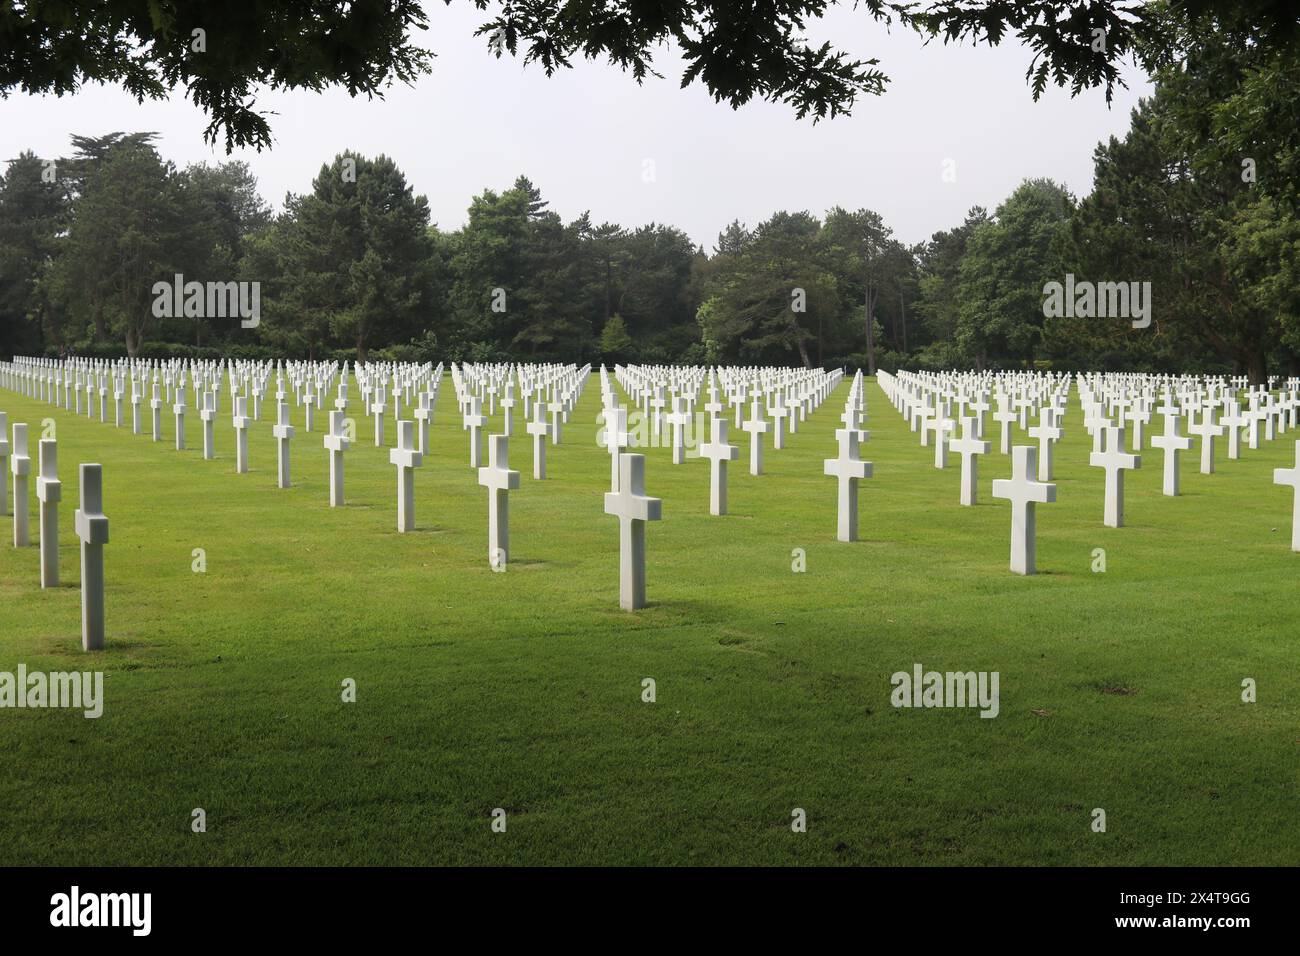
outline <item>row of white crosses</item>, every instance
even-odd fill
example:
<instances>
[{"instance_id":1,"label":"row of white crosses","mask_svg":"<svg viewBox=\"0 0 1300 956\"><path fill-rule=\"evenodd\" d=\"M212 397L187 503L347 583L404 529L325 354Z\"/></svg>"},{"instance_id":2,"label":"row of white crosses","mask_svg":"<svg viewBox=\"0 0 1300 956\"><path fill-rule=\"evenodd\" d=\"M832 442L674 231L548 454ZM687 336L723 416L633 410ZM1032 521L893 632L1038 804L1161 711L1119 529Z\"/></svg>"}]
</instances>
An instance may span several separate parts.
<instances>
[{"instance_id":1,"label":"row of white crosses","mask_svg":"<svg viewBox=\"0 0 1300 956\"><path fill-rule=\"evenodd\" d=\"M695 404L708 393L702 405L711 435L715 433L714 421L725 416L733 416L734 427L749 434L749 472L755 476L763 474L765 437L771 431L773 451L784 449L786 434L796 434L800 423L822 403L842 377L842 372L800 369L720 367L715 369L692 367L644 366L615 366L615 378L631 398L642 407L644 418L651 423L650 440L659 441L665 425L671 427L672 459L675 465L685 462L687 440L696 445L701 437L687 434L696 417Z\"/></svg>"},{"instance_id":2,"label":"row of white crosses","mask_svg":"<svg viewBox=\"0 0 1300 956\"><path fill-rule=\"evenodd\" d=\"M710 440L699 447L700 456L710 461L710 514L727 514L727 464L739 457L738 447L728 444L728 418L723 417L718 380L738 380L736 370L615 366L615 377L630 397L646 406L653 441L661 434L660 418L664 406L673 410L661 420L673 429L671 444L673 465L685 463L684 432L694 417L692 410L702 384L707 386L709 400L703 405L709 420ZM620 607L633 611L646 605L645 534L647 522L662 518L662 500L645 495L645 455L625 451L633 443L627 415L603 365L598 376L602 399L603 443L611 458L611 490L605 494L605 511L620 520ZM750 416L741 426L751 434L751 474L762 474L761 436L768 428L761 388L756 384L750 393ZM839 381L841 373L798 371L811 407L822 401Z\"/></svg>"},{"instance_id":3,"label":"row of white crosses","mask_svg":"<svg viewBox=\"0 0 1300 956\"><path fill-rule=\"evenodd\" d=\"M345 417L348 406L347 367L338 375L332 365L290 363L284 370L268 365L239 366L233 362L228 370L233 406L232 424L236 433L236 472L248 472L248 431L252 425L241 386L258 401L273 370L276 377L278 412L273 432L278 448L277 485L290 486L290 443L296 431L289 422L283 378L287 373L310 416L316 394L325 394L337 374L338 394L323 443L329 455L329 500L333 507L344 504L343 456L351 444ZM398 419L398 446L389 453L398 475L398 531L408 531L414 528L413 470L421 465L443 366L358 365L356 373L367 413L376 416L376 436L382 441L381 417L386 406L386 383L391 380L394 414L400 414L401 401L411 401L412 390L420 388L415 423ZM185 449L185 387L187 376L194 378L204 431L204 458L214 458L213 423L217 409L216 386L226 371L225 364L137 363L135 374L154 380L155 440L159 439L162 398L158 390L165 388L174 401L176 448ZM560 422L576 401L588 370L571 366L519 367L520 381L530 397L535 383L538 393L553 396L556 418L549 433L558 441ZM475 433L470 465L481 471L482 434ZM534 475L545 476L544 445L537 443ZM505 535L505 523L489 517L491 538L498 541ZM506 472L504 450L498 447L488 468ZM533 402L538 420L545 418L546 402ZM468 367L472 378L483 374L483 366ZM503 555L506 549L493 544L491 555ZM504 407L509 411L512 406L508 385ZM453 367L453 378L460 382L462 369ZM544 433L534 422L529 431ZM474 424L486 425L486 417ZM92 381L95 373L84 374Z\"/></svg>"},{"instance_id":4,"label":"row of white crosses","mask_svg":"<svg viewBox=\"0 0 1300 956\"><path fill-rule=\"evenodd\" d=\"M1247 392L1248 412L1242 413L1236 395L1246 382L1187 377L1091 374L1077 379L1085 426L1094 441L1088 463L1105 471L1103 524L1118 528L1124 525L1124 474L1141 466L1141 455L1126 451L1125 421L1133 425L1133 451L1140 452L1144 444L1143 426L1149 424L1152 407L1164 418L1164 432L1151 437L1151 446L1164 451L1162 491L1167 496L1179 495L1179 454L1191 448L1192 438L1178 433L1183 414L1189 415L1189 432L1201 438L1201 472L1214 473L1214 439L1228 432L1230 460L1240 457L1240 429L1246 428L1249 447L1257 447L1260 434L1267 440L1295 425L1300 412L1300 380L1290 379L1281 391L1275 392L1276 381ZM951 424L946 410L954 399L978 414L962 418L962 438L950 444L962 457L961 504L974 503L977 456L989 450L978 438L988 395L993 392L999 411L992 417L1002 425L1002 450L1008 450L1010 425L1015 421L1040 444L1023 455L1015 448L1012 479L995 481L993 495L1013 500L1012 568L1021 574L1034 572L1034 504L1055 500L1055 488L1049 484L1053 470L1053 447L1063 434L1060 424L1073 378L1063 375L968 373L924 374L901 372L896 377L884 372L879 381L896 408L922 429L922 445L928 429L936 434L936 467L943 467L948 449L943 443ZM1028 408L1039 406L1039 425L1025 429ZM1291 469L1278 469L1275 482L1290 484ZM1223 419L1216 423L1216 410L1222 407ZM1292 527L1300 525L1299 513L1295 514Z\"/></svg>"},{"instance_id":5,"label":"row of white crosses","mask_svg":"<svg viewBox=\"0 0 1300 956\"><path fill-rule=\"evenodd\" d=\"M1000 452L1012 456L1012 478L992 481L992 496L1011 501L1010 570L1025 576L1036 573L1036 504L1056 501L1056 486L1051 483L1054 445L1063 435L1060 424L1070 379L1057 376L1011 376L1009 380L954 376L930 377L901 371L897 377L882 371L877 378L890 401L921 431L923 445L927 426L936 434L935 466L944 468L949 447L961 456L960 504L973 507L978 495L978 456L990 453L991 443L983 439L984 412L997 405L992 418L1000 425ZM945 440L954 423L948 412L954 401L962 411L969 409L973 415L959 413L962 435L950 443ZM1011 426L1016 423L1040 444L1013 446L1010 440ZM1038 425L1027 426L1029 408L1040 407Z\"/></svg>"},{"instance_id":6,"label":"row of white crosses","mask_svg":"<svg viewBox=\"0 0 1300 956\"><path fill-rule=\"evenodd\" d=\"M489 417L481 413L481 399L475 394L464 403L464 425L471 433L470 466L476 470L479 482L489 489L488 516L489 560L494 568L503 567L508 560L508 491L519 488L519 475L508 467L508 434L490 436L488 462L483 464L484 431ZM414 471L422 465L428 444L428 428L433 419L436 384L419 394L414 420L398 419L397 447L389 450L389 460L397 471L397 531L402 534L415 530ZM330 506L341 507L344 503L344 454L352 443L347 433L345 414L347 399L346 383L341 383L335 410L330 413L330 427L322 442L329 454ZM371 385L370 376L362 385L363 403L376 418L376 444L382 441L380 418L384 413L386 391L382 384ZM409 399L411 382L395 371L392 379L394 400ZM453 364L451 370L454 386L459 398L466 381L464 369ZM535 464L534 477L545 478L545 465L543 457ZM539 416L545 416L545 402L538 401L535 405ZM383 371L374 381L383 381ZM435 372L441 376L439 365Z\"/></svg>"},{"instance_id":7,"label":"row of white crosses","mask_svg":"<svg viewBox=\"0 0 1300 956\"><path fill-rule=\"evenodd\" d=\"M107 525L102 516L102 486L97 465L83 485L83 509L78 512L77 527L83 538L83 640L88 650L104 646L102 546L107 540ZM390 461L398 471L398 532L414 530L414 470L421 464L442 366L421 372L432 384L421 395L416 421L398 420L398 447L390 451ZM477 468L479 483L489 490L488 514L489 560L495 568L508 561L508 491L519 488L519 474L508 467L508 435L492 435L488 465ZM535 417L528 430L535 436L535 478L545 478L544 436L558 437L561 418L576 402L589 369L566 368L561 375L550 369L538 376L522 372L523 386L553 397L557 416L552 429L545 426L546 401L532 402ZM42 476L37 485L42 504L42 524L52 521L55 532L42 535L42 579L57 584L57 520L53 508L58 499L58 483L54 478L54 444L42 442ZM348 402L346 381L342 377L324 444L329 454L331 506L342 506L344 499L343 455L349 446L344 417ZM158 441L162 386L174 396L177 450L184 450L185 379L188 371L211 387L217 375L173 365L165 373L153 372L166 380L154 383L154 438ZM0 466L12 459L16 495L15 544L27 545L26 480L29 464L26 452L26 424L15 428L17 453L10 456L7 442L0 444ZM273 431L278 447L277 485L283 489L290 484L289 443L294 435L282 384L277 383L278 415ZM244 397L232 386L232 424L236 431L236 472L248 472L248 430L251 424ZM217 406L213 389L198 397L205 428L205 458L213 458L212 424ZM0 366L0 381L27 391L20 382L38 378L7 364ZM328 372L324 375L307 376L306 395L309 399L334 376ZM394 378L394 397L422 376L418 374ZM384 402L382 385L368 404L370 412L381 412ZM33 389L32 393L55 400L56 393ZM260 399L261 384L253 383L254 394Z\"/></svg>"},{"instance_id":8,"label":"row of white crosses","mask_svg":"<svg viewBox=\"0 0 1300 956\"><path fill-rule=\"evenodd\" d=\"M184 394L187 383L193 392L193 405L201 410L220 411L221 382L228 379L232 401L242 391L253 422L260 421L263 401L272 397L276 403L288 400L291 388L294 405L305 406L305 428L312 432L315 409L325 409L334 382L348 379L348 366L322 362L164 361L124 360L109 362L75 359L57 363L50 360L19 359L15 376L31 383L30 389L10 384L15 390L59 404L76 396L79 414L82 382L90 394L95 390L95 383L111 383L119 400L129 386L135 411L135 434L141 434L139 406L150 401L156 408L186 405ZM442 366L384 363L356 366L357 380L363 383L368 400L372 382L391 381L393 420L401 417L402 404L426 382L434 399ZM373 414L372 403L367 400L365 414Z\"/></svg>"},{"instance_id":9,"label":"row of white crosses","mask_svg":"<svg viewBox=\"0 0 1300 956\"><path fill-rule=\"evenodd\" d=\"M80 507L75 511L74 526L81 543L82 644L86 651L103 649L105 640L105 590L103 548L108 542L108 520L103 511L102 467L94 462L79 465L80 485ZM58 548L59 504L62 498L62 483L58 476L57 443L54 438L44 438L39 441L36 494L39 504L39 559L41 588L58 588L60 580ZM6 476L13 476L13 544L16 549L30 546L28 502L28 479L31 472L27 423L14 423L10 444L7 414L0 411L0 514L9 513Z\"/></svg>"},{"instance_id":10,"label":"row of white crosses","mask_svg":"<svg viewBox=\"0 0 1300 956\"><path fill-rule=\"evenodd\" d=\"M873 477L873 463L861 460L859 445L869 438L869 433L860 427L866 416L865 398L861 373L858 372L851 385L841 420L843 427L835 431L839 453L836 458L824 460L824 475L835 477L838 483L837 518L837 538L844 543L858 540L858 486L861 479Z\"/></svg>"},{"instance_id":11,"label":"row of white crosses","mask_svg":"<svg viewBox=\"0 0 1300 956\"><path fill-rule=\"evenodd\" d=\"M1013 449L1013 477L994 481L993 494L1012 501L1012 568L1020 573L1034 573L1034 504L1055 500L1050 452L1061 431L1058 422L1070 384L1068 377L1024 378L990 385L995 402L1041 445ZM890 398L916 412L908 416L936 439L936 466L945 467L948 449L962 455L962 504L973 504L977 487L978 455L988 454L989 443L979 438L980 405L989 407L978 385L958 381L941 384L884 374L880 380ZM626 411L610 400L612 392L603 368L600 378L605 400L607 444L612 458L611 491L606 497L606 511L621 518L620 602L627 608L642 607L645 601L644 522L660 518L661 502L644 495L644 456L628 454ZM565 416L586 378L586 369L525 376L520 369L481 366L452 368L458 396L464 395L466 427L482 429L487 424L480 405L485 396L491 404L500 394L503 411L510 415L516 380L527 399L533 397L534 476L545 476L544 447L548 431L555 441L561 418L548 430L543 390L547 386ZM711 461L711 513L726 512L726 464L739 454L726 440L727 419L721 416L719 381L732 381L732 395L749 395L751 422L765 421L768 403L743 385L747 375L721 369L674 376L674 414L693 406L700 385L708 385L711 441L700 450ZM838 538L848 541L857 538L857 489L859 480L871 476L871 465L859 457L865 411L861 376L852 385L836 436L840 455L825 462L825 473L838 479ZM1123 473L1141 464L1139 456L1125 452L1124 430L1096 414L1114 388L1104 382L1081 382L1080 389L1095 434L1091 463L1106 470L1105 523L1118 527L1123 524ZM471 462L489 495L489 561L504 562L508 554L508 492L519 487L519 475L508 467L508 434L492 435L487 465L481 464L481 435L471 446ZM398 474L398 527L401 532L414 528L413 471L422 461L415 423L398 419L398 447L389 453ZM342 454L348 443L343 424L348 388L343 380L325 444L331 453L331 503L342 504ZM617 369L659 416L667 388L650 369ZM274 431L280 447L279 485L288 486L288 441L292 438L282 386L277 381L278 418ZM247 398L232 390L237 471L247 471ZM1268 411L1264 431L1287 428L1291 405L1259 397L1251 405ZM805 388L814 408L839 379L833 374ZM385 405L387 374L375 374L369 409ZM951 402L978 414L961 416L961 435L952 439ZM1300 456L1295 469L1278 469L1277 482L1300 486ZM187 369L180 367L169 377L182 407ZM1039 425L1025 429L1028 408L1040 403ZM390 394L395 398L411 385L394 375ZM204 413L213 409L212 389L202 392ZM663 421L684 430L689 421L673 421L670 413ZM680 464L679 439L675 434L673 461ZM183 447L183 418L178 427L178 447ZM751 441L766 430L752 429Z\"/></svg>"},{"instance_id":12,"label":"row of white crosses","mask_svg":"<svg viewBox=\"0 0 1300 956\"><path fill-rule=\"evenodd\" d=\"M646 607L646 524L662 518L662 499L647 496L645 492L645 455L625 451L631 439L628 429L628 411L618 401L616 392L610 384L606 369L602 366L598 375L601 391L604 444L611 457L611 490L604 495L604 512L618 519L620 532L619 589L621 609L634 611ZM662 391L656 390L658 407L663 407Z\"/></svg>"},{"instance_id":13,"label":"row of white crosses","mask_svg":"<svg viewBox=\"0 0 1300 956\"><path fill-rule=\"evenodd\" d=\"M102 510L102 468L97 465L82 465L82 508L76 512L76 529L82 541L83 645L88 651L104 647L104 583L102 550L107 541L107 521ZM204 427L204 458L213 459L213 422L217 405L215 386L220 377L211 370L172 365L166 372L153 372L165 382L153 382L154 440L160 440L161 387L166 387L174 398L173 412L177 416L176 447L184 450L185 379L188 371L208 388L197 396ZM61 496L61 484L57 478L57 447L53 438L41 440L37 494L41 510L41 578L43 588L58 586L58 531L57 504ZM45 361L32 361L26 368L20 362L0 364L0 382L53 405L74 392L58 388L62 381L103 381L105 373L75 372L55 367ZM0 467L10 463L14 477L15 506L14 537L16 547L28 546L27 480L31 465L27 452L27 425L19 423L14 426L15 441L12 455L7 440L0 441ZM277 484L282 488L290 486L289 441L294 435L282 386L277 390L278 418L273 430L278 446ZM236 432L236 472L247 473L249 464L247 398L237 392L236 377L232 372L233 426ZM120 365L107 373L121 387L131 370ZM410 520L409 498L404 509L399 487L399 525ZM260 401L265 376L251 385L255 403ZM136 409L134 433L140 434L138 407L139 383L133 385ZM342 494L340 468L339 481L331 484L332 493ZM0 481L0 501L7 503L6 489ZM6 428L5 416L0 413L0 433ZM118 427L122 424L120 413L114 418ZM147 368L136 369L146 379ZM247 388L249 376L242 376Z\"/></svg>"},{"instance_id":14,"label":"row of white crosses","mask_svg":"<svg viewBox=\"0 0 1300 956\"><path fill-rule=\"evenodd\" d=\"M463 414L463 427L470 432L470 466L476 469L478 483L488 491L488 557L491 568L502 571L509 561L509 492L521 488L521 474L509 467L509 441L514 429L514 409L520 405L528 433L533 439L533 476L536 481L546 479L546 439L559 444L563 425L582 392L591 366L580 369L573 366L451 365L453 385ZM484 430L500 396L504 431L487 437L487 463L483 463ZM488 401L485 415L483 401Z\"/></svg>"}]
</instances>

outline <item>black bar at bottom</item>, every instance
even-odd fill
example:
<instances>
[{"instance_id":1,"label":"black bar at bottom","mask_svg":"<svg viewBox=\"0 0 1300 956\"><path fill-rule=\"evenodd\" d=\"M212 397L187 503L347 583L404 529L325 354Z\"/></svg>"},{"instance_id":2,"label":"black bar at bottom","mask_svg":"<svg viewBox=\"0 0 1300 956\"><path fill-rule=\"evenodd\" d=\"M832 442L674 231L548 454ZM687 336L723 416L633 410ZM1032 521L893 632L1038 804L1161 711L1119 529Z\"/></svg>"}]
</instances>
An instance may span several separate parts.
<instances>
[{"instance_id":1,"label":"black bar at bottom","mask_svg":"<svg viewBox=\"0 0 1300 956\"><path fill-rule=\"evenodd\" d=\"M0 914L8 941L33 934L78 935L79 942L157 940L213 943L280 938L337 944L350 938L374 940L375 931L443 934L461 924L494 934L513 925L521 933L532 927L543 939L567 924L573 933L588 920L628 919L630 928L659 935L646 919L702 919L738 937L764 933L773 920L816 921L819 932L838 926L859 934L886 925L922 930L927 943L947 938L975 940L1042 939L1045 923L1064 939L1104 936L1187 940L1193 934L1227 944L1263 929L1269 935L1294 929L1295 870L1282 869L890 869L750 870L718 869L515 869L69 869L0 870Z\"/></svg>"}]
</instances>

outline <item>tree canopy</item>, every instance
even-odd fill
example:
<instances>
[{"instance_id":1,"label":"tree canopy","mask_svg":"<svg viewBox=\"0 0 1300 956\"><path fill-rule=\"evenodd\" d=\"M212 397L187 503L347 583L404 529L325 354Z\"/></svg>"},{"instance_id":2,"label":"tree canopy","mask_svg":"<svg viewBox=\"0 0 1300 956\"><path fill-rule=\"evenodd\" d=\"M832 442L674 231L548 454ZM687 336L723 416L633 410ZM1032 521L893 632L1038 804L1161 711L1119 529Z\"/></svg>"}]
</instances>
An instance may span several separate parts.
<instances>
[{"instance_id":1,"label":"tree canopy","mask_svg":"<svg viewBox=\"0 0 1300 956\"><path fill-rule=\"evenodd\" d=\"M1258 382L1279 369L1300 374L1300 213L1296 126L1290 122L1300 88L1295 56L1280 52L1289 33L1235 25L1211 34L1192 30L1193 18L1219 15L1212 4L1151 5L1190 55L1155 68L1154 93L1133 110L1128 131L1095 147L1093 187L1077 198L1048 178L1026 180L990 212L980 207L915 247L902 242L878 211L868 209L776 210L755 225L724 224L709 252L671 223L596 223L585 210L555 210L527 176L472 196L463 226L441 228L393 158L346 150L321 165L309 191L272 213L241 162L178 168L159 155L152 132L72 137L70 156L42 158L23 151L0 174L0 351L166 354L185 349L338 359L727 362L863 367L1091 368L1239 372ZM155 315L149 307L153 285L179 274L196 281L257 283L265 321L250 330L216 315ZM1050 309L1048 290L1072 282L1143 290L1149 323L1131 316ZM1244 4L1264 24L1273 5Z\"/></svg>"},{"instance_id":2,"label":"tree canopy","mask_svg":"<svg viewBox=\"0 0 1300 956\"><path fill-rule=\"evenodd\" d=\"M256 90L344 88L353 96L381 97L392 82L410 83L433 68L433 55L412 40L429 25L418 0L316 0L279 4L226 0L64 0L58 3L11 0L0 5L0 96L16 90L65 95L90 82L119 85L141 100L164 97L178 86L210 117L207 138L233 147L268 147L273 139L269 121L256 107ZM728 0L470 0L486 18L476 32L492 56L518 56L550 75L581 58L606 60L641 81L656 74L653 55L665 43L676 46L685 62L681 86L700 81L715 99L736 108L757 98L788 104L801 119L849 114L859 96L883 94L889 81L877 57L856 58L826 42L815 48L804 39L806 26L838 3L834 0L771 0L741 4ZM955 0L923 3L854 0L865 20L911 29L944 42L998 43L1015 36L1033 52L1026 74L1036 99L1050 83L1078 91L1121 84L1120 65L1131 57L1151 71L1201 54L1201 37L1228 33L1257 53L1263 68L1243 76L1223 100L1220 116L1227 148L1244 149L1289 122L1295 136L1295 99L1275 96L1290 87L1285 67L1294 57L1299 27L1287 0L1160 0L1156 2ZM1261 115L1236 108L1231 97L1273 93L1276 105Z\"/></svg>"}]
</instances>

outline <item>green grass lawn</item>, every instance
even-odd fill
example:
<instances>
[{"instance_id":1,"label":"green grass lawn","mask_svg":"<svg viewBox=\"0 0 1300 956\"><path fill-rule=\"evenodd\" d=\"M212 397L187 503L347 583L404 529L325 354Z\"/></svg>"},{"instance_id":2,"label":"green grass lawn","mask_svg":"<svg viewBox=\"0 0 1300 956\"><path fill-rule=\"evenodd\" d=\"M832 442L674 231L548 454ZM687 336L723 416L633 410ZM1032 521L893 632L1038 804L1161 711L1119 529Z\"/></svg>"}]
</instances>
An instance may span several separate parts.
<instances>
[{"instance_id":1,"label":"green grass lawn","mask_svg":"<svg viewBox=\"0 0 1300 956\"><path fill-rule=\"evenodd\" d=\"M107 702L98 721L67 710L0 710L0 864L1295 864L1300 837L1300 669L1297 665L1299 555L1289 552L1291 491L1271 484L1271 469L1294 462L1293 433L1229 463L1221 441L1217 475L1200 476L1198 448L1183 456L1182 497L1161 496L1161 452L1150 449L1127 483L1126 528L1102 526L1102 471L1085 465L1090 444L1076 403L1057 454L1058 503L1039 506L1038 576L1008 572L1009 503L990 498L990 480L1010 474L1008 457L984 457L978 507L959 507L957 455L942 472L874 384L867 392L874 478L861 483L861 542L836 542L835 481L821 474L848 387L845 382L756 479L747 474L747 434L731 471L729 517L710 517L707 461L672 465L667 447L648 450L647 493L663 498L664 519L648 527L648 609L619 611L617 521L602 512L610 459L595 442L600 391L593 377L549 461L550 480L531 480L531 438L516 436L510 454L523 486L510 497L511 563L503 574L488 567L486 493L475 481L449 380L442 386L429 454L416 477L416 534L395 533L395 473L352 392L358 439L346 457L347 507L329 509L322 424L307 434L296 408L292 490L276 489L272 406L252 429L251 474L235 475L228 392L217 425L217 461L201 460L201 423L190 409L187 452L174 451L170 414L160 444L118 429L3 391L0 409L31 425L33 461L42 418L56 419L64 493L60 523L63 587L40 590L37 548L12 549L10 518L0 520L0 671L103 669ZM101 461L112 540L106 549L108 647L94 656L80 651L76 465ZM928 669L1000 672L1001 715L989 721L972 710L891 709L889 676L918 662ZM807 810L807 833L790 832L794 807ZM1258 681L1258 703L1241 702L1245 677ZM207 833L191 833L191 810L206 810ZM357 703L340 701L344 678L358 682ZM657 681L657 703L641 702L644 677ZM507 832L492 833L490 813L505 808ZM1107 833L1091 832L1095 807L1107 811ZM206 550L207 573L191 571L193 549ZM1091 572L1094 548L1106 549L1106 573ZM794 548L806 550L807 572L792 573Z\"/></svg>"}]
</instances>

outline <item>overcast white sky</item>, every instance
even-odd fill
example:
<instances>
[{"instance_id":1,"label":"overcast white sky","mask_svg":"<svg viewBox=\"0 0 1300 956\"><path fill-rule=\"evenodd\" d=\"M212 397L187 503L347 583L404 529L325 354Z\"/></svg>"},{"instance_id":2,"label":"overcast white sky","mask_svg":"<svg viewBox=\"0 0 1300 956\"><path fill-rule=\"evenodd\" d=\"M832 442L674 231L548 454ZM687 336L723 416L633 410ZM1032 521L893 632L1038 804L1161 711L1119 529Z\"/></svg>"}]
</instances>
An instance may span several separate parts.
<instances>
[{"instance_id":1,"label":"overcast white sky","mask_svg":"<svg viewBox=\"0 0 1300 956\"><path fill-rule=\"evenodd\" d=\"M752 226L777 210L869 207L881 213L900 239L913 244L958 223L973 204L993 208L1025 177L1050 176L1080 195L1091 189L1093 148L1099 140L1127 129L1130 110L1151 87L1135 69L1109 109L1100 89L1074 98L1054 88L1035 104L1024 78L1031 54L1014 43L995 48L924 46L912 32L886 28L850 8L837 9L809 29L810 41L829 39L856 56L877 58L891 81L884 96L860 99L850 118L798 122L789 106L755 102L737 111L713 102L701 85L681 90L679 62L670 50L656 58L663 80L651 78L642 86L610 66L584 62L549 79L536 67L491 57L473 30L484 18L468 2L427 4L431 27L423 42L437 53L433 72L411 87L394 86L383 101L352 100L343 91L263 95L258 107L279 112L271 120L276 142L272 151L235 153L251 165L269 202L280 207L286 191L305 192L321 164L345 148L394 157L443 229L462 225L470 198L485 188L505 188L521 173L529 176L566 221L589 209L593 219L635 226L654 221L675 224L711 250L719 231L734 218ZM155 129L162 155L178 164L226 159L224 147L204 144L205 116L182 96L141 105L116 88L89 87L71 98L13 96L0 102L0 160L29 148L44 156L67 155L70 135ZM956 183L941 180L945 159L955 160Z\"/></svg>"}]
</instances>

